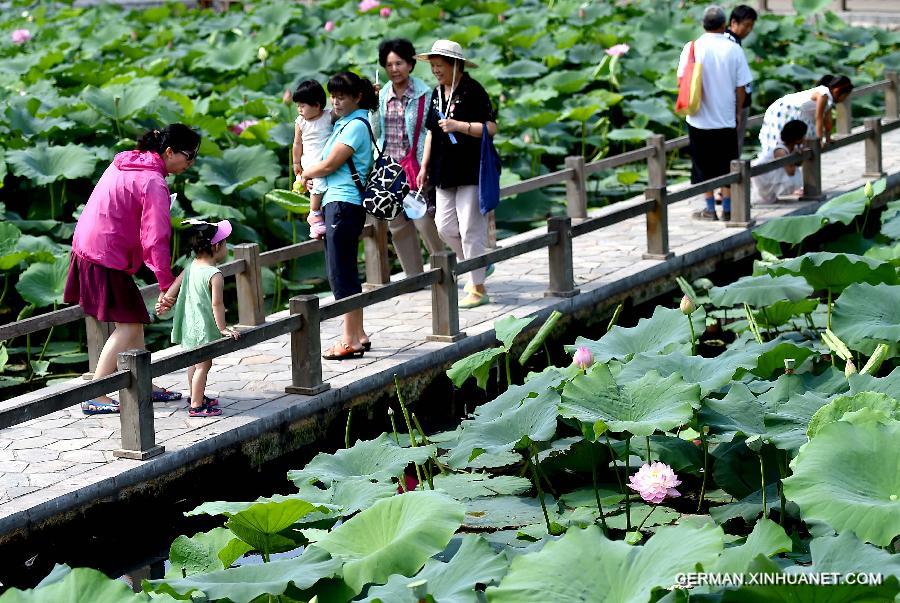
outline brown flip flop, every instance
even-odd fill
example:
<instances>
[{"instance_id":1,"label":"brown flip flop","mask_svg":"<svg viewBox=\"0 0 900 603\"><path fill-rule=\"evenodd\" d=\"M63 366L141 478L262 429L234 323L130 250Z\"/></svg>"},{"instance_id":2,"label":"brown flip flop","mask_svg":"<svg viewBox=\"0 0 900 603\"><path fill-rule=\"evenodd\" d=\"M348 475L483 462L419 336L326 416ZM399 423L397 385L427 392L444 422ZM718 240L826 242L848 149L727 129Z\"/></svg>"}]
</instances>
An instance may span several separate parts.
<instances>
[{"instance_id":1,"label":"brown flip flop","mask_svg":"<svg viewBox=\"0 0 900 603\"><path fill-rule=\"evenodd\" d=\"M347 344L342 342L333 346L332 346L328 352L321 357L327 360L340 360L358 358L363 357L365 350L361 349L355 350ZM335 349L341 349L341 352L336 353Z\"/></svg>"}]
</instances>

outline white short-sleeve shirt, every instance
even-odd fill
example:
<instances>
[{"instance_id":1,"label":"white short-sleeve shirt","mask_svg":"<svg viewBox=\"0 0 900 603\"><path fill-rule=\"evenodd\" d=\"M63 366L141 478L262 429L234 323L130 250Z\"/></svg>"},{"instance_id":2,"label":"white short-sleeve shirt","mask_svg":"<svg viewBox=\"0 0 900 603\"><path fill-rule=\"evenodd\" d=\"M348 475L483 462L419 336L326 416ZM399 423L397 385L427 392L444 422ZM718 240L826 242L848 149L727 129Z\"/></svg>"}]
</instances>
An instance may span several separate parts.
<instances>
[{"instance_id":1,"label":"white short-sleeve shirt","mask_svg":"<svg viewBox=\"0 0 900 603\"><path fill-rule=\"evenodd\" d=\"M752 76L742 48L720 33L705 33L695 41L695 60L702 65L702 85L701 106L697 113L687 117L687 122L695 128L708 129L736 128L736 87L746 86L752 82ZM677 74L680 79L685 69L690 47L690 42L684 48L680 57Z\"/></svg>"},{"instance_id":2,"label":"white short-sleeve shirt","mask_svg":"<svg viewBox=\"0 0 900 603\"><path fill-rule=\"evenodd\" d=\"M303 152L300 159L301 167L305 170L321 160L322 151L333 129L331 110L326 108L321 115L314 120L309 121L298 115L295 121L300 127Z\"/></svg>"}]
</instances>

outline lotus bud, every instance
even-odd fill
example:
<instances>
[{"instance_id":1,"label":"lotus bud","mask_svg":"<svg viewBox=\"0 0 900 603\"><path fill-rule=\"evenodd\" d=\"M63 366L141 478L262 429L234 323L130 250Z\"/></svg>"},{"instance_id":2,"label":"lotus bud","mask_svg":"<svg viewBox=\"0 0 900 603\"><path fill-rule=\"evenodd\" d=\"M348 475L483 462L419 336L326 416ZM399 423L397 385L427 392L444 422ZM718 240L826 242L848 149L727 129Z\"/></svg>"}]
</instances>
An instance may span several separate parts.
<instances>
[{"instance_id":1,"label":"lotus bud","mask_svg":"<svg viewBox=\"0 0 900 603\"><path fill-rule=\"evenodd\" d=\"M265 62L269 55L265 47L259 47L257 55L259 60L262 62Z\"/></svg>"},{"instance_id":2,"label":"lotus bud","mask_svg":"<svg viewBox=\"0 0 900 603\"><path fill-rule=\"evenodd\" d=\"M498 14L498 22L501 23L505 22L505 15L501 14Z\"/></svg>"},{"instance_id":3,"label":"lotus bud","mask_svg":"<svg viewBox=\"0 0 900 603\"><path fill-rule=\"evenodd\" d=\"M869 181L865 183L864 192L867 198L871 200L873 198L874 194L874 190L871 181Z\"/></svg>"},{"instance_id":4,"label":"lotus bud","mask_svg":"<svg viewBox=\"0 0 900 603\"><path fill-rule=\"evenodd\" d=\"M687 315L691 315L697 308L695 303L688 295L684 295L680 303L680 309L683 314Z\"/></svg>"},{"instance_id":5,"label":"lotus bud","mask_svg":"<svg viewBox=\"0 0 900 603\"><path fill-rule=\"evenodd\" d=\"M846 363L845 370L844 372L845 376L849 378L851 374L856 374L858 371L855 365L852 360L853 359L848 359Z\"/></svg>"},{"instance_id":6,"label":"lotus bud","mask_svg":"<svg viewBox=\"0 0 900 603\"><path fill-rule=\"evenodd\" d=\"M380 9L379 13L382 18L387 18L391 15L392 9L389 7L384 7Z\"/></svg>"},{"instance_id":7,"label":"lotus bud","mask_svg":"<svg viewBox=\"0 0 900 603\"><path fill-rule=\"evenodd\" d=\"M896 494L891 494L889 497L889 499L893 502L898 500L898 495Z\"/></svg>"},{"instance_id":8,"label":"lotus bud","mask_svg":"<svg viewBox=\"0 0 900 603\"><path fill-rule=\"evenodd\" d=\"M581 346L575 352L573 356L573 363L584 371L593 364L593 357L591 352L587 347Z\"/></svg>"},{"instance_id":9,"label":"lotus bud","mask_svg":"<svg viewBox=\"0 0 900 603\"><path fill-rule=\"evenodd\" d=\"M584 19L586 15L586 12L584 8L583 7L578 9L578 16L580 19Z\"/></svg>"},{"instance_id":10,"label":"lotus bud","mask_svg":"<svg viewBox=\"0 0 900 603\"><path fill-rule=\"evenodd\" d=\"M390 407L388 407L387 412L389 416L393 416L394 414L394 410Z\"/></svg>"},{"instance_id":11,"label":"lotus bud","mask_svg":"<svg viewBox=\"0 0 900 603\"><path fill-rule=\"evenodd\" d=\"M334 21L327 21L324 26L324 30L327 32L331 32L335 29L335 25Z\"/></svg>"}]
</instances>

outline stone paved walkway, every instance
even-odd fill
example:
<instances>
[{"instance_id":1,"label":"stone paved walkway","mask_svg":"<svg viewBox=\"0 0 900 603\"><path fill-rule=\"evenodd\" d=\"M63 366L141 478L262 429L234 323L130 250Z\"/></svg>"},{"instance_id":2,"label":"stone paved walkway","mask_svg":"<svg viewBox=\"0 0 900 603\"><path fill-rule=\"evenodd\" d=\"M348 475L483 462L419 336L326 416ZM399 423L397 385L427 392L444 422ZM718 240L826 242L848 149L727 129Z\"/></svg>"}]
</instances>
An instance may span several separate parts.
<instances>
[{"instance_id":1,"label":"stone paved walkway","mask_svg":"<svg viewBox=\"0 0 900 603\"><path fill-rule=\"evenodd\" d=\"M76 406L0 432L0 522L0 533L91 496L91 487L100 483L115 484L127 472L148 471L154 463L171 463L172 454L268 417L290 405L312 404L313 398L283 394L290 381L289 338L282 337L215 360L207 390L220 398L224 414L217 419L189 419L182 404L156 404L155 411L157 442L165 446L166 454L144 462L114 458L111 451L119 447L119 420L117 416L84 417ZM424 341L430 330L430 293L426 290L378 304L366 310L365 324L373 343L373 350L360 360L324 363L324 378L335 389L346 387L369 376L440 350L445 344ZM637 274L663 263L640 258L645 248L645 219L641 217L574 239L576 284L584 293ZM548 275L546 251L541 250L503 262L488 283L493 304L460 312L461 328L471 336L492 329L492 322L510 312L523 317L560 301L543 297ZM743 231L717 223L703 223L692 220L689 213L701 203L698 199L675 204L669 208L670 247L677 256L732 238ZM826 155L823 161L824 188L831 193L862 185L863 159L862 143ZM900 130L884 136L885 170L890 174L900 171ZM792 204L754 208L754 217L759 221L788 213L811 210L810 204ZM323 349L337 338L340 326L339 319L322 324ZM184 371L157 380L158 385L183 389L186 380ZM503 241L511 242L529 234Z\"/></svg>"}]
</instances>

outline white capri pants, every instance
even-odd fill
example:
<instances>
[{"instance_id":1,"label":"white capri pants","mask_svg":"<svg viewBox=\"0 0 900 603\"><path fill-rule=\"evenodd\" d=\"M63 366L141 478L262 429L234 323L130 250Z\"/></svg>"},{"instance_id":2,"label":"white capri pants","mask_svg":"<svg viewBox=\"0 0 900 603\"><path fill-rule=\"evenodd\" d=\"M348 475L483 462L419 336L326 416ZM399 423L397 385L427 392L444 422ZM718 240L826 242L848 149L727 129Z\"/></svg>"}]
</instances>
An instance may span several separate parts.
<instances>
[{"instance_id":1,"label":"white capri pants","mask_svg":"<svg viewBox=\"0 0 900 603\"><path fill-rule=\"evenodd\" d=\"M480 213L478 185L465 185L453 188L436 188L436 211L435 220L440 237L455 253L459 261L482 255L487 252L488 238L488 217ZM471 285L483 285L485 278L485 268L469 272L469 281Z\"/></svg>"}]
</instances>

